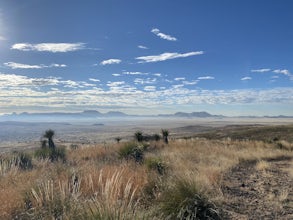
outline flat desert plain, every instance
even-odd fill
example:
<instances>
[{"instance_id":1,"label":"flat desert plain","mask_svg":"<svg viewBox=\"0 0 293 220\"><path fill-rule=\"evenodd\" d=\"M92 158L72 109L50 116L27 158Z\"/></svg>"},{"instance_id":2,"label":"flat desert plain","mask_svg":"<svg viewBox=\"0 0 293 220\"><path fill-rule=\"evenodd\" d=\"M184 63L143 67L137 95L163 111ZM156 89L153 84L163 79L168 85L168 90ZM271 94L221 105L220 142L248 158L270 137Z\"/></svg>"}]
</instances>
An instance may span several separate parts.
<instances>
[{"instance_id":1,"label":"flat desert plain","mask_svg":"<svg viewBox=\"0 0 293 220\"><path fill-rule=\"evenodd\" d=\"M293 118L175 118L153 117L138 117L136 118L112 118L94 119L90 121L50 122L0 122L0 152L5 152L32 149L40 146L40 140L46 130L51 129L55 131L54 139L57 145L61 145L70 146L71 144L86 145L91 145L97 143L103 143L105 144L114 142L116 137L120 137L124 142L132 139L135 132L140 130L144 134L160 134L162 129L168 129L170 133L170 138L186 137L212 130L218 128L228 126L251 125L284 125L293 124Z\"/></svg>"}]
</instances>

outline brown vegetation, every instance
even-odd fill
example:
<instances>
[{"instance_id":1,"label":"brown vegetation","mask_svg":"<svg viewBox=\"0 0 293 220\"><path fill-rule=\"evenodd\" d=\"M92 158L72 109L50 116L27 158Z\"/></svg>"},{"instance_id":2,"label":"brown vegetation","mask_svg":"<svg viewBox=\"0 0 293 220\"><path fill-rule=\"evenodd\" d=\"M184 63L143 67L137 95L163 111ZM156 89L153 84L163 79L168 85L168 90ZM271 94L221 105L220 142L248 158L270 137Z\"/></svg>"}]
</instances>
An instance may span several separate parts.
<instances>
[{"instance_id":1,"label":"brown vegetation","mask_svg":"<svg viewBox=\"0 0 293 220\"><path fill-rule=\"evenodd\" d=\"M76 146L66 150L66 161L54 161L33 157L31 169L20 169L18 164L14 164L15 156L8 154L0 157L0 219L11 219L15 218L26 219L162 219L168 218L175 219L210 219L231 218L240 219L237 217L250 218L249 211L253 211L251 206L242 205L240 210L235 206L243 203L252 201L235 192L254 181L259 181L259 187L265 195L267 188L262 187L261 182L269 176L281 176L278 178L285 180L292 179L291 159L293 155L293 144L289 140L285 141L281 139L273 141L253 140L232 140L228 138L217 140L191 138L170 140L168 145L163 141L154 141L147 144L136 143L138 148L143 155L142 160L138 162L131 157L121 157L121 150L127 143L81 147ZM293 196L292 189L285 186L273 197L262 206L261 197L257 197L259 201L259 210L265 208L280 215L285 214L277 219L293 217L287 209L292 209ZM249 181L250 176L240 175L238 166L249 171L251 175L259 175L246 184L244 177ZM275 165L275 158L285 158L289 167L280 167ZM274 207L278 203L278 211Z\"/></svg>"}]
</instances>

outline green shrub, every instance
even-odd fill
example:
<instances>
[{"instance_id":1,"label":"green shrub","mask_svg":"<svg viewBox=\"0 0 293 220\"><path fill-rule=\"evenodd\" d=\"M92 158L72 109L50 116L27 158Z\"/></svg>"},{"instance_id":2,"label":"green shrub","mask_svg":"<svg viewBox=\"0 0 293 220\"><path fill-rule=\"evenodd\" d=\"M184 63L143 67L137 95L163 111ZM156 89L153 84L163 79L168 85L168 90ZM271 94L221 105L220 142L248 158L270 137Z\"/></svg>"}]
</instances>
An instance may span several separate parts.
<instances>
[{"instance_id":1,"label":"green shrub","mask_svg":"<svg viewBox=\"0 0 293 220\"><path fill-rule=\"evenodd\" d=\"M201 193L196 183L185 180L180 179L175 180L174 184L165 190L162 195L160 202L160 206L159 211L165 218L170 219L221 219L217 211L216 212L216 207L213 203L209 201L207 197Z\"/></svg>"},{"instance_id":2,"label":"green shrub","mask_svg":"<svg viewBox=\"0 0 293 220\"><path fill-rule=\"evenodd\" d=\"M54 148L50 148L46 147L47 148L42 148L35 151L35 157L42 159L48 159L52 162L57 161L61 161L65 162L66 160L66 149L63 147Z\"/></svg>"},{"instance_id":3,"label":"green shrub","mask_svg":"<svg viewBox=\"0 0 293 220\"><path fill-rule=\"evenodd\" d=\"M32 159L30 155L26 153L20 152L22 153L18 153L18 155L16 157L16 163L17 163L16 165L20 168L24 170L28 169L32 169L33 165L32 164Z\"/></svg>"},{"instance_id":4,"label":"green shrub","mask_svg":"<svg viewBox=\"0 0 293 220\"><path fill-rule=\"evenodd\" d=\"M145 160L145 163L148 168L148 169L157 171L160 175L163 175L165 172L166 167L165 165L160 158L158 158L150 157Z\"/></svg>"},{"instance_id":5,"label":"green shrub","mask_svg":"<svg viewBox=\"0 0 293 220\"><path fill-rule=\"evenodd\" d=\"M118 150L118 154L120 158L123 158L127 160L132 159L136 160L134 161L139 163L143 161L144 153L143 155L144 147L145 146L140 146L135 143L131 142L130 142L128 143L127 143Z\"/></svg>"}]
</instances>

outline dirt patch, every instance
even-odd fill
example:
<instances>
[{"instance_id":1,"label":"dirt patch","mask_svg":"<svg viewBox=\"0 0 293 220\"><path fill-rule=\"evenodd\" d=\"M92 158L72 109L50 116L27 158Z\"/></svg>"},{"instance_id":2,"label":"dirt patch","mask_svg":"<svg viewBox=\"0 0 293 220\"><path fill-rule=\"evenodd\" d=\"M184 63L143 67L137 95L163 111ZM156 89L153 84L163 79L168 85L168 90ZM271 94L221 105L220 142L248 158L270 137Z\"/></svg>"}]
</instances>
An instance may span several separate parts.
<instances>
[{"instance_id":1,"label":"dirt patch","mask_svg":"<svg viewBox=\"0 0 293 220\"><path fill-rule=\"evenodd\" d=\"M286 157L282 157L278 158L272 158L264 160L267 166L257 166L259 162L257 161L248 161L242 162L237 166L232 169L224 176L223 180L222 189L225 202L224 202L223 207L224 219L289 219L293 219L293 178L289 175L288 170L293 169L292 164L292 158Z\"/></svg>"}]
</instances>

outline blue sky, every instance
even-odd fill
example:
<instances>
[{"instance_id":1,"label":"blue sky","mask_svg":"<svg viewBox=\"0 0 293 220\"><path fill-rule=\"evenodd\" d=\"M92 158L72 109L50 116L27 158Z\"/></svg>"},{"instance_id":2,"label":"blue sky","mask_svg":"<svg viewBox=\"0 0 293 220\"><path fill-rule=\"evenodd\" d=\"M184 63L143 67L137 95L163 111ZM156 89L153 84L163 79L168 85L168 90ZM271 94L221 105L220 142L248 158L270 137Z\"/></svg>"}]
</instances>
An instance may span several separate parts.
<instances>
[{"instance_id":1,"label":"blue sky","mask_svg":"<svg viewBox=\"0 0 293 220\"><path fill-rule=\"evenodd\" d=\"M0 114L15 112L49 112L53 111L72 112L94 109L103 112L115 110L133 114L148 114L201 111L207 111L214 114L235 115L293 115L293 2L289 0L236 0L140 0L42 0L17 0L0 2Z\"/></svg>"}]
</instances>

